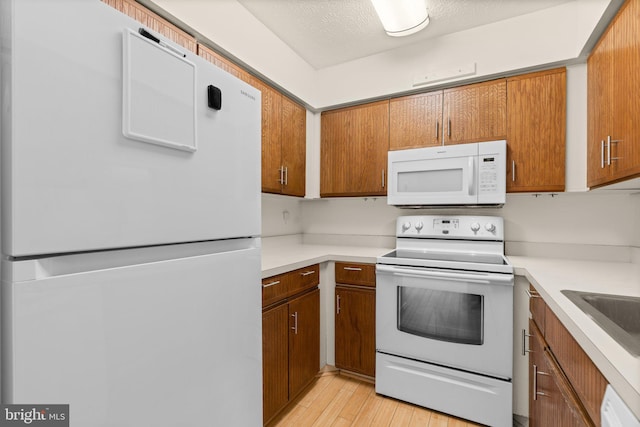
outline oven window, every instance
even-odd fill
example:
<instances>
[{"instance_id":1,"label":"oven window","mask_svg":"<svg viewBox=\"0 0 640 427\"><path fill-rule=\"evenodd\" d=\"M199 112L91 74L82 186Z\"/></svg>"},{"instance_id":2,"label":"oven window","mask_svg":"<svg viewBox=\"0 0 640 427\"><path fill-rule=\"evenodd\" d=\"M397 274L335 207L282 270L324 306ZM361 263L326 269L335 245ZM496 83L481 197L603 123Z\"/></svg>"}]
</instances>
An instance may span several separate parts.
<instances>
[{"instance_id":1,"label":"oven window","mask_svg":"<svg viewBox=\"0 0 640 427\"><path fill-rule=\"evenodd\" d=\"M479 295L405 287L398 287L398 330L419 336L443 341L476 345L483 345L483 296Z\"/></svg>"}]
</instances>

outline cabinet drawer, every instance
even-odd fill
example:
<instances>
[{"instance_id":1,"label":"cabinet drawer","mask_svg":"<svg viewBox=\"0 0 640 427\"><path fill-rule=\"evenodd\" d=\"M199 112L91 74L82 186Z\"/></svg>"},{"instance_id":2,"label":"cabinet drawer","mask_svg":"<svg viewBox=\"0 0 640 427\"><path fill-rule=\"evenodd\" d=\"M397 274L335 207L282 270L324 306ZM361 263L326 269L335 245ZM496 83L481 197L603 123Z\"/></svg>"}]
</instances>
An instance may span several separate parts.
<instances>
[{"instance_id":1,"label":"cabinet drawer","mask_svg":"<svg viewBox=\"0 0 640 427\"><path fill-rule=\"evenodd\" d=\"M291 296L303 290L315 287L319 284L319 265L315 264L304 268L293 271L287 274L290 276L290 286L288 294Z\"/></svg>"},{"instance_id":2,"label":"cabinet drawer","mask_svg":"<svg viewBox=\"0 0 640 427\"><path fill-rule=\"evenodd\" d=\"M289 290L289 272L281 275L269 277L262 280L262 302L263 308L287 297Z\"/></svg>"},{"instance_id":3,"label":"cabinet drawer","mask_svg":"<svg viewBox=\"0 0 640 427\"><path fill-rule=\"evenodd\" d=\"M336 262L335 267L335 279L336 283L375 287L376 280L375 271L375 265L373 264L350 263Z\"/></svg>"},{"instance_id":4,"label":"cabinet drawer","mask_svg":"<svg viewBox=\"0 0 640 427\"><path fill-rule=\"evenodd\" d=\"M262 282L262 302L263 308L286 298L294 295L304 290L312 288L319 284L319 264L311 266L263 279Z\"/></svg>"}]
</instances>

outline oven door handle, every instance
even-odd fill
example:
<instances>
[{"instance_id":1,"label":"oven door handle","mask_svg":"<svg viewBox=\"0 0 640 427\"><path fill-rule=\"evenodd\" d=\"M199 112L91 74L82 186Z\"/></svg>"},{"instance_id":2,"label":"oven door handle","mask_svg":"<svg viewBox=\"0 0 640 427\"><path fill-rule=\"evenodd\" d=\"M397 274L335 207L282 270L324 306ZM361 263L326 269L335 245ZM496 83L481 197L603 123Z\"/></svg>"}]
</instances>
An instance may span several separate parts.
<instances>
[{"instance_id":1,"label":"oven door handle","mask_svg":"<svg viewBox=\"0 0 640 427\"><path fill-rule=\"evenodd\" d=\"M475 273L465 273L450 271L437 271L419 268L406 268L395 266L390 266L377 264L377 272L388 273L398 276L421 278L429 278L461 282L481 284L486 284L513 285L513 275L509 274Z\"/></svg>"}]
</instances>

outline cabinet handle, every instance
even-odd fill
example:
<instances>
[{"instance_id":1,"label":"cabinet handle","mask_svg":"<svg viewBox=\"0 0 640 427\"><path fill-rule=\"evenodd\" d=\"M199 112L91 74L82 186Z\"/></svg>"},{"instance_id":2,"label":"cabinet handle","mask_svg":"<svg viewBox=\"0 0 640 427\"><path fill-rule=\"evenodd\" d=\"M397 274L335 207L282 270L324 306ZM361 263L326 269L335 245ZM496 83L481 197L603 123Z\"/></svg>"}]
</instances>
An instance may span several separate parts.
<instances>
[{"instance_id":1,"label":"cabinet handle","mask_svg":"<svg viewBox=\"0 0 640 427\"><path fill-rule=\"evenodd\" d=\"M512 160L512 182L515 182L516 180L516 167L515 160Z\"/></svg>"},{"instance_id":2,"label":"cabinet handle","mask_svg":"<svg viewBox=\"0 0 640 427\"><path fill-rule=\"evenodd\" d=\"M284 167L284 184L285 186L288 185L288 167Z\"/></svg>"},{"instance_id":3,"label":"cabinet handle","mask_svg":"<svg viewBox=\"0 0 640 427\"><path fill-rule=\"evenodd\" d=\"M312 271L307 271L299 274L301 274L301 276L306 276L311 275L315 273L315 270L310 270Z\"/></svg>"},{"instance_id":4,"label":"cabinet handle","mask_svg":"<svg viewBox=\"0 0 640 427\"><path fill-rule=\"evenodd\" d=\"M284 184L284 169L283 167L279 167L278 169L280 176L278 183L283 184Z\"/></svg>"},{"instance_id":5,"label":"cabinet handle","mask_svg":"<svg viewBox=\"0 0 640 427\"><path fill-rule=\"evenodd\" d=\"M439 122L437 119L435 129L436 129L436 133L435 138L437 142L439 139Z\"/></svg>"},{"instance_id":6,"label":"cabinet handle","mask_svg":"<svg viewBox=\"0 0 640 427\"><path fill-rule=\"evenodd\" d=\"M297 336L298 332L298 312L293 312L295 313L290 316L294 318L294 326L290 328L295 331L294 332Z\"/></svg>"},{"instance_id":7,"label":"cabinet handle","mask_svg":"<svg viewBox=\"0 0 640 427\"><path fill-rule=\"evenodd\" d=\"M447 136L450 137L451 137L451 120L449 116L447 124Z\"/></svg>"},{"instance_id":8,"label":"cabinet handle","mask_svg":"<svg viewBox=\"0 0 640 427\"><path fill-rule=\"evenodd\" d=\"M356 267L343 267L344 270L353 271L362 271L362 268Z\"/></svg>"},{"instance_id":9,"label":"cabinet handle","mask_svg":"<svg viewBox=\"0 0 640 427\"><path fill-rule=\"evenodd\" d=\"M604 150L605 143L604 140L601 140L601 167L602 169L605 167L604 154L605 151Z\"/></svg>"},{"instance_id":10,"label":"cabinet handle","mask_svg":"<svg viewBox=\"0 0 640 427\"><path fill-rule=\"evenodd\" d=\"M610 166L611 164L611 137L609 136L607 136L607 166Z\"/></svg>"},{"instance_id":11,"label":"cabinet handle","mask_svg":"<svg viewBox=\"0 0 640 427\"><path fill-rule=\"evenodd\" d=\"M624 141L622 140L611 140L611 138L612 137L608 136L608 140L609 150L608 149L609 157L609 165L611 161L616 160L622 159L624 157L610 157L611 154L609 153L611 152L610 145L614 143L618 143Z\"/></svg>"},{"instance_id":12,"label":"cabinet handle","mask_svg":"<svg viewBox=\"0 0 640 427\"><path fill-rule=\"evenodd\" d=\"M281 282L279 281L273 281L275 282L271 282L267 284L263 284L262 286L263 288L267 288L278 284Z\"/></svg>"},{"instance_id":13,"label":"cabinet handle","mask_svg":"<svg viewBox=\"0 0 640 427\"><path fill-rule=\"evenodd\" d=\"M341 309L340 304L340 296L338 295L336 295L336 306L337 310L336 314L340 314Z\"/></svg>"},{"instance_id":14,"label":"cabinet handle","mask_svg":"<svg viewBox=\"0 0 640 427\"><path fill-rule=\"evenodd\" d=\"M528 334L526 333L526 329L522 329L522 356L525 356L527 352L528 353L533 352L529 349L526 349L526 337L530 337L534 336L532 334Z\"/></svg>"},{"instance_id":15,"label":"cabinet handle","mask_svg":"<svg viewBox=\"0 0 640 427\"><path fill-rule=\"evenodd\" d=\"M382 188L385 188L385 171L384 168L381 172L381 178L382 184Z\"/></svg>"},{"instance_id":16,"label":"cabinet handle","mask_svg":"<svg viewBox=\"0 0 640 427\"><path fill-rule=\"evenodd\" d=\"M537 401L537 396L548 396L546 393L537 391L537 376L539 375L543 375L548 376L551 374L542 371L538 371L537 365L533 364L533 399Z\"/></svg>"},{"instance_id":17,"label":"cabinet handle","mask_svg":"<svg viewBox=\"0 0 640 427\"><path fill-rule=\"evenodd\" d=\"M540 298L540 296L538 292L534 291L530 291L529 289L525 289L526 294L527 294L530 299L533 298Z\"/></svg>"}]
</instances>

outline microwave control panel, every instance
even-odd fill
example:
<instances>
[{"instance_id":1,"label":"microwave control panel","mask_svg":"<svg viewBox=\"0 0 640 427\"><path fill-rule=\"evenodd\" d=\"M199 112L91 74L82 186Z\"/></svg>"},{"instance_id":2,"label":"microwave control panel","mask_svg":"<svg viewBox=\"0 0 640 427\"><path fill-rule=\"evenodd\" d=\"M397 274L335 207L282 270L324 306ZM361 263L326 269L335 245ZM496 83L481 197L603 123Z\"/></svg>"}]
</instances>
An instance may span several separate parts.
<instances>
[{"instance_id":1,"label":"microwave control panel","mask_svg":"<svg viewBox=\"0 0 640 427\"><path fill-rule=\"evenodd\" d=\"M498 187L498 169L499 171L496 156L481 156L479 159L479 193L492 193L497 191Z\"/></svg>"}]
</instances>

